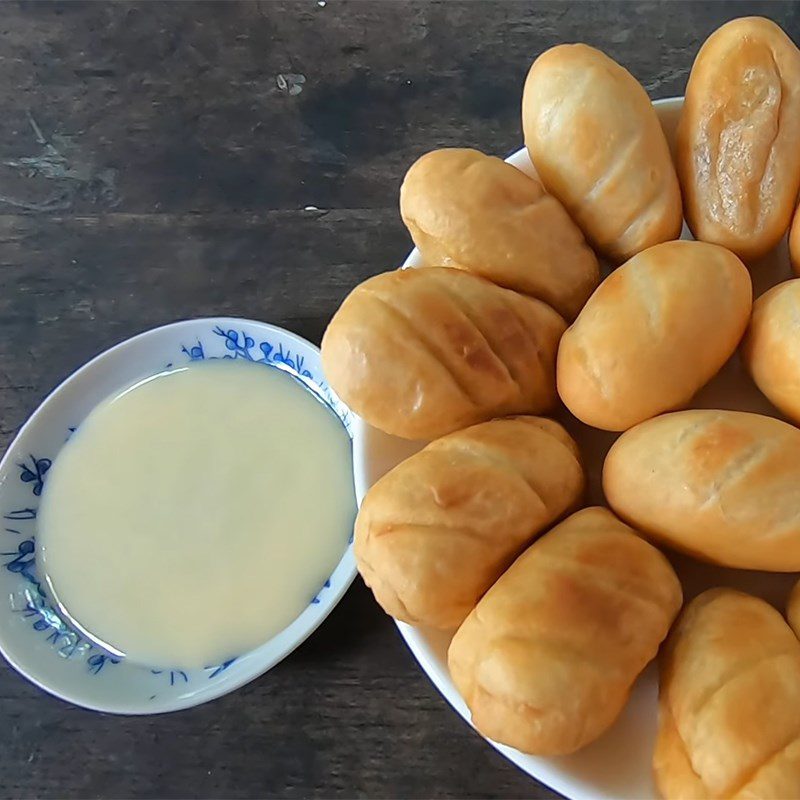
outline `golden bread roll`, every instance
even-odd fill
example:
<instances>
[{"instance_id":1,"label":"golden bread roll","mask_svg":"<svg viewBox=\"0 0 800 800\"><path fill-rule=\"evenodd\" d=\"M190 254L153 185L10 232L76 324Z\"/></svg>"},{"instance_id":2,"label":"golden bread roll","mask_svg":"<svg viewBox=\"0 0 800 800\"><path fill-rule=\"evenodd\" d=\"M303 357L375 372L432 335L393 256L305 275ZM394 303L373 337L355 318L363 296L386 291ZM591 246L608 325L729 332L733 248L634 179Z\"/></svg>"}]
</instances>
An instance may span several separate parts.
<instances>
[{"instance_id":1,"label":"golden bread roll","mask_svg":"<svg viewBox=\"0 0 800 800\"><path fill-rule=\"evenodd\" d=\"M597 49L581 44L555 46L538 57L531 67L525 84L522 106L522 120L526 147L546 190L560 200L597 250L618 263L655 244L678 238L682 224L682 209L679 185L666 140L657 115L644 89L628 71Z\"/></svg>"},{"instance_id":2,"label":"golden bread roll","mask_svg":"<svg viewBox=\"0 0 800 800\"><path fill-rule=\"evenodd\" d=\"M787 600L786 617L789 624L799 639L800 637L800 580L793 587Z\"/></svg>"},{"instance_id":3,"label":"golden bread roll","mask_svg":"<svg viewBox=\"0 0 800 800\"><path fill-rule=\"evenodd\" d=\"M404 622L454 630L518 554L539 533L580 502L585 481L576 444L556 421L537 417L516 417L487 422L439 438L386 474L369 490L363 501L355 524L355 553L360 573L385 611Z\"/></svg>"},{"instance_id":4,"label":"golden bread roll","mask_svg":"<svg viewBox=\"0 0 800 800\"><path fill-rule=\"evenodd\" d=\"M700 595L687 606L668 639L661 658L659 729L654 755L654 772L658 788L664 800L682 800L706 798L732 798L754 800L787 800L800 797L800 643L777 611L761 599L729 589L711 589Z\"/></svg>"},{"instance_id":5,"label":"golden bread roll","mask_svg":"<svg viewBox=\"0 0 800 800\"><path fill-rule=\"evenodd\" d=\"M735 350L747 326L751 307L752 291L749 273L740 260L724 248L699 242L675 241L656 245L636 255L602 282L561 340L557 360L557 386L560 397L573 414L588 425L608 430L624 430L663 411L682 407L719 370Z\"/></svg>"},{"instance_id":6,"label":"golden bread roll","mask_svg":"<svg viewBox=\"0 0 800 800\"><path fill-rule=\"evenodd\" d=\"M746 412L713 410L690 410L663 415L647 421L625 432L610 449L603 468L603 488L608 502L618 515L657 541L701 559L729 567L780 572L800 571L800 429L774 418Z\"/></svg>"},{"instance_id":7,"label":"golden bread roll","mask_svg":"<svg viewBox=\"0 0 800 800\"><path fill-rule=\"evenodd\" d=\"M793 270L796 275L800 275L800 206L794 215L789 234L789 251L791 263Z\"/></svg>"},{"instance_id":8,"label":"golden bread roll","mask_svg":"<svg viewBox=\"0 0 800 800\"><path fill-rule=\"evenodd\" d=\"M800 279L793 279L775 286L755 301L751 321L742 346L743 360L758 387L775 406L796 422L800 422L800 338L797 327L800 316Z\"/></svg>"},{"instance_id":9,"label":"golden bread roll","mask_svg":"<svg viewBox=\"0 0 800 800\"><path fill-rule=\"evenodd\" d=\"M447 654L452 679L470 709L474 726L487 737L536 756L572 753L597 738L613 723L625 705L635 679L655 655L682 603L680 583L666 558L605 508L593 507L573 514L529 547L485 595L456 633Z\"/></svg>"},{"instance_id":10,"label":"golden bread roll","mask_svg":"<svg viewBox=\"0 0 800 800\"><path fill-rule=\"evenodd\" d=\"M682 190L687 223L697 239L724 245L745 259L757 258L772 249L788 229L800 183L800 52L778 25L762 17L747 17L725 23L709 37L698 52L688 82L677 134L676 162Z\"/></svg>"},{"instance_id":11,"label":"golden bread roll","mask_svg":"<svg viewBox=\"0 0 800 800\"><path fill-rule=\"evenodd\" d=\"M411 439L433 438L496 416L519 413L541 413L555 406L555 352L565 325L561 317L543 302L496 286L483 279L457 269L433 268L399 270L378 275L357 286L341 305L328 326L322 341L322 364L327 381L342 400L368 423L390 434Z\"/></svg>"},{"instance_id":12,"label":"golden bread roll","mask_svg":"<svg viewBox=\"0 0 800 800\"><path fill-rule=\"evenodd\" d=\"M465 269L500 285L536 297L550 305L567 319L573 319L598 283L599 267L595 255L585 242L583 235L558 200L544 192L540 183L509 164L471 149L441 149L426 154L414 163L406 175L400 191L400 208L402 217L427 266L444 266Z\"/></svg>"}]
</instances>

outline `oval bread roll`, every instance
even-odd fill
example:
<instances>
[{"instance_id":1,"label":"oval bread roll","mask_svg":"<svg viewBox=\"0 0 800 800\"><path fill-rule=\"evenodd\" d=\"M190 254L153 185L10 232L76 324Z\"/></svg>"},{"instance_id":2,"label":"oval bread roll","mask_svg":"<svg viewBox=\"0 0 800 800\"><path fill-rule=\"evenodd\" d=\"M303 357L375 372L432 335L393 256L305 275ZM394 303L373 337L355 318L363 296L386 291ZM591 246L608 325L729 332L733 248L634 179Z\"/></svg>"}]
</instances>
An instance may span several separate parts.
<instances>
[{"instance_id":1,"label":"oval bread roll","mask_svg":"<svg viewBox=\"0 0 800 800\"><path fill-rule=\"evenodd\" d=\"M399 270L378 275L357 286L344 301L329 324L322 341L322 362L326 378L339 397L368 423L388 433L411 439L433 438L496 416L519 413L541 413L555 406L555 352L565 325L561 317L545 303L496 286L462 270L440 268Z\"/></svg>"},{"instance_id":2,"label":"oval bread roll","mask_svg":"<svg viewBox=\"0 0 800 800\"><path fill-rule=\"evenodd\" d=\"M603 470L603 488L609 504L619 516L659 542L696 557L728 567L783 572L800 571L800 429L771 417L745 412L710 410L692 410L663 415L638 425L620 436L608 453Z\"/></svg>"},{"instance_id":3,"label":"oval bread roll","mask_svg":"<svg viewBox=\"0 0 800 800\"><path fill-rule=\"evenodd\" d=\"M794 279L777 285L756 300L747 334L743 342L742 351L743 360L758 387L775 406L796 422L800 422L800 338L798 334L797 321L800 317L800 279Z\"/></svg>"},{"instance_id":4,"label":"oval bread roll","mask_svg":"<svg viewBox=\"0 0 800 800\"><path fill-rule=\"evenodd\" d=\"M622 262L650 246L679 237L682 224L682 209L679 185L663 129L646 92L628 71L597 49L581 44L555 46L535 59L525 83L522 106L522 120L526 147L545 188L560 200L597 250L616 262Z\"/></svg>"},{"instance_id":5,"label":"oval bread roll","mask_svg":"<svg viewBox=\"0 0 800 800\"><path fill-rule=\"evenodd\" d=\"M800 275L800 211L796 210L792 222L789 235L789 251L791 263L793 270L796 275Z\"/></svg>"},{"instance_id":6,"label":"oval bread roll","mask_svg":"<svg viewBox=\"0 0 800 800\"><path fill-rule=\"evenodd\" d=\"M540 417L517 417L486 422L437 439L386 474L366 493L355 524L355 553L359 570L381 606L391 615L406 622L454 630L518 554L540 532L578 503L584 490L584 477L576 444L558 423Z\"/></svg>"},{"instance_id":7,"label":"oval bread roll","mask_svg":"<svg viewBox=\"0 0 800 800\"><path fill-rule=\"evenodd\" d=\"M533 755L555 755L573 752L597 738L615 721L626 702L635 679L656 653L683 601L679 581L666 558L606 509L595 507L575 513L528 548L481 600L456 633L448 651L448 664L454 682L471 711L473 724L483 735Z\"/></svg>"},{"instance_id":8,"label":"oval bread roll","mask_svg":"<svg viewBox=\"0 0 800 800\"><path fill-rule=\"evenodd\" d=\"M751 308L752 290L748 270L737 257L723 248L699 242L677 241L660 244L639 253L603 281L561 340L557 361L557 383L559 395L570 411L584 423L607 430L624 430L659 413L684 405L723 365L734 352L746 328Z\"/></svg>"},{"instance_id":9,"label":"oval bread roll","mask_svg":"<svg viewBox=\"0 0 800 800\"><path fill-rule=\"evenodd\" d=\"M413 164L406 175L400 191L401 215L427 266L448 266L470 271L504 287L537 297L550 305L567 319L573 319L598 283L599 267L595 255L586 244L583 235L558 200L544 192L540 183L509 164L471 149L441 149L426 154Z\"/></svg>"},{"instance_id":10,"label":"oval bread roll","mask_svg":"<svg viewBox=\"0 0 800 800\"><path fill-rule=\"evenodd\" d=\"M696 238L725 246L745 259L757 258L775 247L788 228L800 185L800 52L778 25L759 16L731 20L713 33L702 46L691 70L677 134L676 162L681 183L687 222Z\"/></svg>"},{"instance_id":11,"label":"oval bread roll","mask_svg":"<svg viewBox=\"0 0 800 800\"><path fill-rule=\"evenodd\" d=\"M654 756L654 772L659 792L668 800L683 798L725 798L773 800L800 797L800 643L778 612L763 600L729 589L712 589L700 595L688 605L669 637L661 659L659 729Z\"/></svg>"}]
</instances>

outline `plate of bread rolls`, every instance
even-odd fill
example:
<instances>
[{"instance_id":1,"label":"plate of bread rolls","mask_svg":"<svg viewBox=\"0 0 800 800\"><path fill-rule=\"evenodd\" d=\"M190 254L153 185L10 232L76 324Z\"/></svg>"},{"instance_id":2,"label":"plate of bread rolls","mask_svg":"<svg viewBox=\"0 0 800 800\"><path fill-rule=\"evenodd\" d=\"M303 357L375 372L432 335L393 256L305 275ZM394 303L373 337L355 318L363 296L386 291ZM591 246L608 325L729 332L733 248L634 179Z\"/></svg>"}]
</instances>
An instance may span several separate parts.
<instances>
[{"instance_id":1,"label":"plate of bread rolls","mask_svg":"<svg viewBox=\"0 0 800 800\"><path fill-rule=\"evenodd\" d=\"M361 575L384 610L393 617L417 661L458 713L521 769L570 798L800 798L800 329L800 240L800 50L778 26L763 17L730 21L712 34L696 55L684 97L653 102L626 68L586 44L557 45L536 58L525 81L521 107L525 147L505 161L459 147L428 152L409 168L400 191L400 213L416 246L401 269L380 273L354 288L333 317L322 342L323 367L331 387L356 415L353 464L360 507L355 529L355 553Z\"/></svg>"}]
</instances>

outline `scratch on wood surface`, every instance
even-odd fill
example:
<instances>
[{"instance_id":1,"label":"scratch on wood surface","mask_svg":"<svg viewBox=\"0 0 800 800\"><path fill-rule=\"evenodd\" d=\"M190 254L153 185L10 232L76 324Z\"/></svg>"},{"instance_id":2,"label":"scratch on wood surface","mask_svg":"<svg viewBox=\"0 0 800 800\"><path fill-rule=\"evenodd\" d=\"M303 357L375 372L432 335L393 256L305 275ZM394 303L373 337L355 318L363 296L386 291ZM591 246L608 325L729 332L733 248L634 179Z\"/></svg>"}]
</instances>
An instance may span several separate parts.
<instances>
[{"instance_id":1,"label":"scratch on wood surface","mask_svg":"<svg viewBox=\"0 0 800 800\"><path fill-rule=\"evenodd\" d=\"M116 171L112 169L99 169L91 160L81 159L74 143L69 137L54 134L50 139L46 138L31 112L27 111L27 117L36 142L41 146L41 151L34 155L5 160L1 163L28 179L42 178L48 181L57 181L59 185L42 200L34 200L0 194L0 203L32 212L53 212L69 209L78 195L87 196L95 203L102 202L112 207L118 204L121 199L116 187Z\"/></svg>"}]
</instances>

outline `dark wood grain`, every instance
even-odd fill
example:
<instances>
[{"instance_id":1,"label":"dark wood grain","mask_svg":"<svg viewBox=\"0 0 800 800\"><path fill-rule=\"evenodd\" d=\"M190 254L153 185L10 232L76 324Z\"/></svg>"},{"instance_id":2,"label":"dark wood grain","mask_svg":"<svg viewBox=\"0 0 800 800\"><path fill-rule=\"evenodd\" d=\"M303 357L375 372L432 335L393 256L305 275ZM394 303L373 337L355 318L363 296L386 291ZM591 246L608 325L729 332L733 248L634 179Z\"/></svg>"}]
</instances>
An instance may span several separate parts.
<instances>
[{"instance_id":1,"label":"dark wood grain","mask_svg":"<svg viewBox=\"0 0 800 800\"><path fill-rule=\"evenodd\" d=\"M2 448L49 389L87 358L132 333L178 318L221 313L259 318L288 326L316 342L344 293L362 278L397 264L410 245L396 211L399 181L413 158L438 145L471 145L503 156L520 144L518 99L532 57L560 41L585 41L600 47L629 67L655 98L681 93L699 42L724 19L754 13L769 15L800 41L800 4L743 2L405 3L308 0L304 2L64 3L26 2L0 4L0 436ZM359 582L314 637L275 670L234 694L192 711L135 720L88 713L47 697L3 665L0 669L0 795L7 797L232 797L555 797L553 793L522 775L471 732L437 694ZM303 75L300 93L291 91L277 76Z\"/></svg>"}]
</instances>

